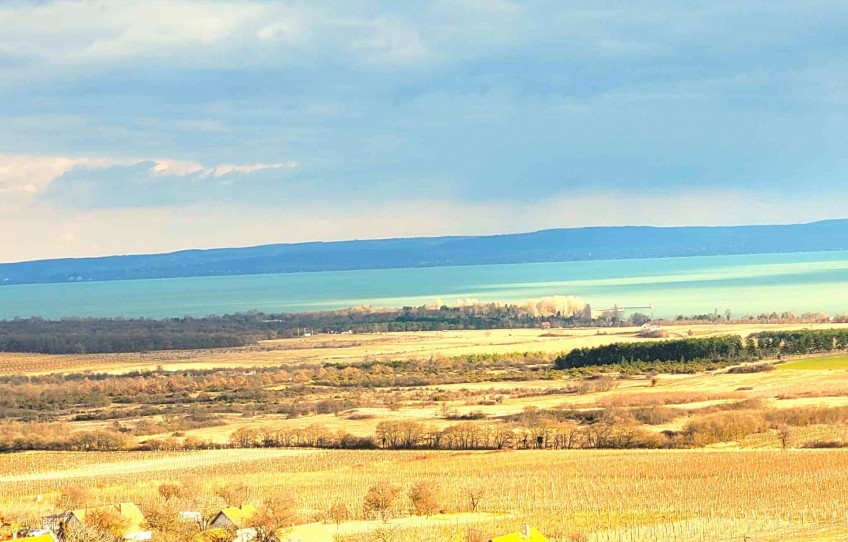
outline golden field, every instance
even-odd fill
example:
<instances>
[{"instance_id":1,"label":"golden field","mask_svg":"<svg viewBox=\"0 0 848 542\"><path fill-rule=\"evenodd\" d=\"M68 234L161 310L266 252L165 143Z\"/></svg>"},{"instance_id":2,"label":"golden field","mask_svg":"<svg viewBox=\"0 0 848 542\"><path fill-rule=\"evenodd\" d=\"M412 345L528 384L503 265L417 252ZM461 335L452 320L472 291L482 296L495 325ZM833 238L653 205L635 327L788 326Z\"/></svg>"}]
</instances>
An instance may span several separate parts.
<instances>
[{"instance_id":1,"label":"golden field","mask_svg":"<svg viewBox=\"0 0 848 542\"><path fill-rule=\"evenodd\" d=\"M700 412L733 403L757 401L755 408L772 409L848 407L848 370L812 370L804 369L742 374L732 374L722 371L690 375L659 375L654 383L643 377L615 379L609 389L576 394L568 387L572 384L568 379L483 382L368 390L358 393L364 400L373 399L374 406L359 407L334 414L321 414L292 418L282 414L224 415L227 424L185 431L186 435L222 444L227 443L234 430L244 428L271 431L302 430L318 424L330 431L343 431L360 436L373 435L379 423L385 421L411 421L442 429L458 422L444 418L444 410L448 409L460 416L476 414L481 418L472 422L483 426L499 423L504 417L519 415L529 409L573 409L582 410L663 406L679 410L680 416L669 423L644 427L650 431L679 430ZM779 447L779 442L773 432L767 432L754 440L738 442L734 446L760 446ZM100 422L80 422L72 424L77 429L104 428L107 424ZM827 429L838 437L848 433L840 426ZM389 396L395 404L389 407L380 404ZM803 444L802 432L797 432L797 444ZM437 402L427 401L432 396L445 398ZM162 438L168 435L160 434L150 438Z\"/></svg>"},{"instance_id":2,"label":"golden field","mask_svg":"<svg viewBox=\"0 0 848 542\"><path fill-rule=\"evenodd\" d=\"M124 500L144 502L156 496L159 483L183 481L210 493L216 486L246 484L252 498L286 491L293 494L298 512L309 519L325 519L329 508L342 502L351 515L337 527L341 540L377 540L418 541L447 540L472 528L505 533L529 521L555 540L632 541L758 540L844 540L848 533L848 454L838 451L558 451L439 452L224 450L176 453L32 453L0 457L0 505L6 511L30 516L52 511L51 500L66 486L82 483L94 488L91 498L105 502ZM435 481L440 489L439 501L446 514L414 520L367 521L360 507L368 486L385 481L405 489L423 479ZM403 498L397 502L392 516L408 516L410 504ZM470 491L480 496L476 514L471 514Z\"/></svg>"},{"instance_id":3,"label":"golden field","mask_svg":"<svg viewBox=\"0 0 848 542\"><path fill-rule=\"evenodd\" d=\"M129 500L150 507L163 499L158 490L163 483L182 484L198 495L214 495L220 488L244 486L247 500L259 501L272 494L291 493L300 518L329 522L339 541L466 542L470 530L492 533L515 531L528 522L557 542L834 541L848 539L848 449L801 449L814 442L848 443L848 422L799 423L782 436L778 426L763 425L737 438L728 438L691 449L617 450L575 449L472 451L321 450L302 448L132 452L28 452L0 455L0 516L31 518L56 511L58 495L80 484L90 489L88 505ZM373 435L381 421L408 421L439 430L463 421L482 428L500 425L519 428L518 417L540 411L603 412L616 414L618 422L636 410L655 409L674 414L662 423L642 423L636 428L652 434L684 433L692 422L727 413L764 420L768 413L790 412L811 413L848 408L848 372L837 358L790 360L764 372L734 373L725 368L698 374L672 375L608 375L602 387L568 373L543 371L545 378L503 381L496 378L445 384L345 388L291 381L266 385L266 391L281 392L298 387L297 402L356 396L358 406L330 414L287 415L257 408L222 413L221 424L178 431L177 440L190 437L215 445L226 446L237 429L253 429L264 432L306 431L317 426L362 437ZM190 352L159 352L121 355L39 356L0 354L0 373L38 375L57 371L121 373L164 366L168 371L226 367L234 383L253 368L313 363L313 377L322 371L318 362L419 359L425 364L473 353L556 352L637 338L635 329L597 330L533 330L357 335L328 335L267 342L256 347ZM402 489L389 520L375 520L362 509L367 488L383 481ZM441 513L430 516L414 515L407 491L422 479L437 483ZM757 325L669 326L670 334L703 336L798 327ZM111 428L116 420L73 421L69 415L52 430L70 433ZM128 411L119 424L130 428L144 420ZM174 433L138 435L139 441L172 438ZM92 413L129 407L116 403L90 409ZM341 506L347 513L342 520L330 513ZM190 501L166 505L191 507ZM470 496L480 498L475 509Z\"/></svg>"},{"instance_id":4,"label":"golden field","mask_svg":"<svg viewBox=\"0 0 848 542\"><path fill-rule=\"evenodd\" d=\"M561 353L576 348L598 346L615 342L655 340L637 337L638 328L619 328L472 330L468 331L419 332L343 335L322 334L305 337L265 341L255 346L217 350L169 351L123 354L58 355L0 353L0 375L8 375L93 372L116 373L153 370L160 366L176 371L212 368L264 367L300 363L350 362L367 360L408 359L428 359L435 356L451 357L472 354L528 352ZM761 331L804 328L818 329L848 327L848 324L719 324L664 326L670 337L696 336L700 337L735 333L743 336Z\"/></svg>"},{"instance_id":5,"label":"golden field","mask_svg":"<svg viewBox=\"0 0 848 542\"><path fill-rule=\"evenodd\" d=\"M182 431L182 436L227 445L234 430L246 428L267 431L296 431L319 425L330 431L342 431L359 436L373 435L378 424L384 421L410 421L441 429L455 424L458 417L476 415L472 423L487 426L530 409L572 409L581 410L662 406L674 409L680 415L666 423L644 426L651 431L681 430L694 416L729 404L757 400L753 408L776 409L833 407L848 406L848 370L832 369L829 360L782 363L777 371L733 375L724 370L698 374L658 375L654 380L641 376L614 378L607 389L574 392L575 382L554 371L545 380L501 381L487 380L436 385L379 387L352 389L318 387L300 398L305 401L354 396L360 406L333 413L296 416L256 409L249 412L220 414L221 424ZM154 352L146 354L70 356L25 356L0 353L0 363L29 365L31 357L37 361L31 369L31 375L46 370L83 371L107 370L117 373L149 366L143 364L164 365L168 370L221 367L242 368L303 362L395 359L408 356L428 359L449 354L487 352L493 348L561 351L568 348L626 340L646 340L635 337L636 329L616 329L614 333L600 335L596 329L568 330L568 336L554 336L565 331L523 330L512 330L319 336L269 342L257 348L186 352ZM745 335L759 330L789 328L793 326L758 326L723 325L686 326L685 330L699 336L733 332ZM70 432L108 429L112 421L71 421L61 430ZM770 431L753 438L731 444L778 447L777 439ZM143 419L131 415L121 418L121 424L131 425ZM151 433L140 440L167 438L170 433ZM270 390L285 391L292 383L266 387ZM670 334L683 333L684 327L670 328ZM105 410L123 408L115 403ZM444 415L447 409L453 414L451 419ZM844 432L832 429L838 437ZM798 444L805 442L799 435Z\"/></svg>"}]
</instances>

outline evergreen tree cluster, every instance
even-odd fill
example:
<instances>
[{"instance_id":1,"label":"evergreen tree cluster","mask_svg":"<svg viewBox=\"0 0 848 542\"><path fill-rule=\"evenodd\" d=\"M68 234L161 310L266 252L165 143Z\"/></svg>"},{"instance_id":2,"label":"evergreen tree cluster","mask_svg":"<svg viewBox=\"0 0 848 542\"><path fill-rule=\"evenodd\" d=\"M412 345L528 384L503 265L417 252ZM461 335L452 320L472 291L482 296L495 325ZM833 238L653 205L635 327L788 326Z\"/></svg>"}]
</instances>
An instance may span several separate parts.
<instances>
[{"instance_id":1,"label":"evergreen tree cluster","mask_svg":"<svg viewBox=\"0 0 848 542\"><path fill-rule=\"evenodd\" d=\"M804 329L800 330L776 331L766 331L749 335L746 339L746 347L748 351L760 357L772 357L780 355L800 355L824 353L848 349L848 329L833 329L817 330Z\"/></svg>"},{"instance_id":2,"label":"evergreen tree cluster","mask_svg":"<svg viewBox=\"0 0 848 542\"><path fill-rule=\"evenodd\" d=\"M654 342L632 343L616 343L595 347L579 348L557 357L555 361L557 369L567 369L605 365L615 365L642 362L667 362L718 361L738 358L746 353L741 337L734 335L705 338L692 338Z\"/></svg>"},{"instance_id":3,"label":"evergreen tree cluster","mask_svg":"<svg viewBox=\"0 0 848 542\"><path fill-rule=\"evenodd\" d=\"M752 334L743 340L737 335L669 340L646 343L615 343L601 346L576 349L557 357L554 364L559 369L653 363L672 364L677 363L706 362L711 363L741 361L788 355L811 355L843 350L848 350L848 329L829 329L817 330L804 329L781 331L765 331Z\"/></svg>"}]
</instances>

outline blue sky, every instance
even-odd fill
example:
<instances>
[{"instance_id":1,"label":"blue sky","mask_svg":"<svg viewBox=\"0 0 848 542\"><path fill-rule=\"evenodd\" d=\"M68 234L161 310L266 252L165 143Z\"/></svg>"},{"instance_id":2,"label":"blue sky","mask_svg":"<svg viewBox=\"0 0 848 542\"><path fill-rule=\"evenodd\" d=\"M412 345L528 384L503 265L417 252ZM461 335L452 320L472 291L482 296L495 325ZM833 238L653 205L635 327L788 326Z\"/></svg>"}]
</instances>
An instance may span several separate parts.
<instances>
[{"instance_id":1,"label":"blue sky","mask_svg":"<svg viewBox=\"0 0 848 542\"><path fill-rule=\"evenodd\" d=\"M848 4L842 1L652 2L457 0L428 2L131 0L72 1L2 2L0 11L0 261L328 239L513 232L553 227L628 224L728 224L794 222L846 216L848 89Z\"/></svg>"}]
</instances>

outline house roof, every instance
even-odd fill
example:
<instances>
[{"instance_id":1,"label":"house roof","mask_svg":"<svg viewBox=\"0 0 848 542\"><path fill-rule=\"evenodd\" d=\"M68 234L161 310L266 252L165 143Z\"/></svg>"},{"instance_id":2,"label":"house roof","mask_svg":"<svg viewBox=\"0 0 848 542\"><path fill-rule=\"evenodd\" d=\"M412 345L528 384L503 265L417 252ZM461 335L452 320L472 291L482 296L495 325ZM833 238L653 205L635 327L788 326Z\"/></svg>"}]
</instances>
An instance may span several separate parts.
<instances>
[{"instance_id":1,"label":"house roof","mask_svg":"<svg viewBox=\"0 0 848 542\"><path fill-rule=\"evenodd\" d=\"M236 527L242 527L255 515L256 511L255 507L249 504L245 504L240 507L231 507L222 509L219 515L223 515L229 519Z\"/></svg>"},{"instance_id":2,"label":"house roof","mask_svg":"<svg viewBox=\"0 0 848 542\"><path fill-rule=\"evenodd\" d=\"M489 542L549 542L547 538L540 532L533 528L529 528L529 537L525 537L523 532L512 533L494 538Z\"/></svg>"},{"instance_id":3,"label":"house roof","mask_svg":"<svg viewBox=\"0 0 848 542\"><path fill-rule=\"evenodd\" d=\"M321 523L310 523L282 529L275 532L275 536L279 542L333 542L335 539L326 526Z\"/></svg>"}]
</instances>

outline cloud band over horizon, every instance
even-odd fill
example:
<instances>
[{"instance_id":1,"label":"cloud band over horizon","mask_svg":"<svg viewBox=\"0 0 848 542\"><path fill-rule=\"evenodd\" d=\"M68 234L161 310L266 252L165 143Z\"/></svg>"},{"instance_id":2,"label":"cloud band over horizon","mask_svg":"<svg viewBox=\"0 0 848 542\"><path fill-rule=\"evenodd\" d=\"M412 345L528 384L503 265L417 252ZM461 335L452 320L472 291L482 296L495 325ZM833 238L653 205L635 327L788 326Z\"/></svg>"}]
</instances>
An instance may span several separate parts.
<instances>
[{"instance_id":1,"label":"cloud band over horizon","mask_svg":"<svg viewBox=\"0 0 848 542\"><path fill-rule=\"evenodd\" d=\"M355 1L326 3L192 0L10 2L0 9L0 195L0 261L331 239L510 232L583 225L653 224L658 225L788 223L846 216L846 127L848 119L848 53L839 39L848 20L848 5L833 1L783 1L662 3L642 0L628 3L479 0L435 1L412 4Z\"/></svg>"}]
</instances>

